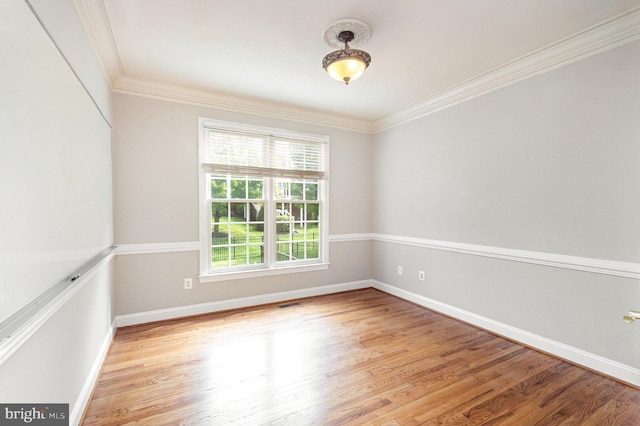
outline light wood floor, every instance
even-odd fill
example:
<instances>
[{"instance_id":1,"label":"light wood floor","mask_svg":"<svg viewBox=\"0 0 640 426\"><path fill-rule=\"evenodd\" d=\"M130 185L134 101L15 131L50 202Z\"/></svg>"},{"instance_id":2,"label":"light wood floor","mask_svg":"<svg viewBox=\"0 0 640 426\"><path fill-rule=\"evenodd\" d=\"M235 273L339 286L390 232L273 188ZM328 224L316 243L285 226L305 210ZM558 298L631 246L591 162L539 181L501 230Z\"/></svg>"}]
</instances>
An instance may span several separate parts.
<instances>
[{"instance_id":1,"label":"light wood floor","mask_svg":"<svg viewBox=\"0 0 640 426\"><path fill-rule=\"evenodd\" d=\"M300 300L285 308L269 305L119 329L104 364L82 423L88 425L122 425L126 424L255 425L458 425L640 425L640 391L612 380L373 289L369 289Z\"/></svg>"}]
</instances>

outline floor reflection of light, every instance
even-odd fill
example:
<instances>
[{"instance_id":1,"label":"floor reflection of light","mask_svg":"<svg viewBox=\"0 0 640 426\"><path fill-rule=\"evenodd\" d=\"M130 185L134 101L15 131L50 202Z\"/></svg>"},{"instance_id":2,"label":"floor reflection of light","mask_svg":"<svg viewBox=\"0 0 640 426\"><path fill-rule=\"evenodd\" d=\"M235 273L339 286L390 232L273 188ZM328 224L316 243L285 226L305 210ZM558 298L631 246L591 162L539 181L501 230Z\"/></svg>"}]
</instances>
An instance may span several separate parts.
<instances>
[{"instance_id":1,"label":"floor reflection of light","mask_svg":"<svg viewBox=\"0 0 640 426\"><path fill-rule=\"evenodd\" d=\"M217 418L224 419L226 413L230 419L235 417L250 406L254 396L260 394L263 390L263 386L256 378L265 373L265 361L268 357L265 339L259 335L248 334L240 337L224 337L212 340L206 354L207 384L211 398L206 401L207 411L215 413Z\"/></svg>"},{"instance_id":2,"label":"floor reflection of light","mask_svg":"<svg viewBox=\"0 0 640 426\"><path fill-rule=\"evenodd\" d=\"M212 339L206 353L207 387L210 395L217 395L215 399L207 400L207 411L215 414L216 419L235 418L241 413L244 420L256 423L297 413L315 406L322 395L322 384L325 376L318 376L318 363L326 362L325 345L319 344L317 330L312 333L306 329L303 322L292 319L286 325L281 322L273 329L247 330L246 334ZM223 390L221 399L219 390Z\"/></svg>"}]
</instances>

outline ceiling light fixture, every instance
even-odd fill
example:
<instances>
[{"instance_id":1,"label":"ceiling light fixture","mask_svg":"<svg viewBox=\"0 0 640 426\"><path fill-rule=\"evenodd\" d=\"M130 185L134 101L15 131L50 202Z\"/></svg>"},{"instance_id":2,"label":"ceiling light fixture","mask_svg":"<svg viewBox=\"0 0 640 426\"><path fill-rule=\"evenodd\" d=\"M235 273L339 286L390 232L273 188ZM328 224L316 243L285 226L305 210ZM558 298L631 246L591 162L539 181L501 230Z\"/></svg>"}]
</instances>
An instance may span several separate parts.
<instances>
[{"instance_id":1,"label":"ceiling light fixture","mask_svg":"<svg viewBox=\"0 0 640 426\"><path fill-rule=\"evenodd\" d=\"M341 47L344 43L344 47L339 50L331 52L323 58L322 65L332 78L339 81L343 81L347 85L352 81L358 79L369 65L371 61L370 54L362 50L351 48L359 46L365 43L369 40L371 33L369 25L363 21L350 18L346 18L334 22L327 27L323 33L323 37L326 43L331 47Z\"/></svg>"}]
</instances>

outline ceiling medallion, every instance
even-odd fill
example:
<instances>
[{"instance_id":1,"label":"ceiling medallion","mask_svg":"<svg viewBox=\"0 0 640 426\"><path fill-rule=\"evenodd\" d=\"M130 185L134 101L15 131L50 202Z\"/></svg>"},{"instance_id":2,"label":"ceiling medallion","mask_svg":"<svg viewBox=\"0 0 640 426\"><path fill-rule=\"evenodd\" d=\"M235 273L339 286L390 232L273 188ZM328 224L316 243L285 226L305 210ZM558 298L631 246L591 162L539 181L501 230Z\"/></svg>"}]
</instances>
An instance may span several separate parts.
<instances>
[{"instance_id":1,"label":"ceiling medallion","mask_svg":"<svg viewBox=\"0 0 640 426\"><path fill-rule=\"evenodd\" d=\"M322 65L331 77L348 85L350 81L355 80L360 77L371 62L371 57L368 52L352 48L360 46L364 44L369 40L371 33L370 27L366 22L356 19L350 18L346 18L335 21L326 28L323 34L324 41L331 47L341 49L330 53L323 58Z\"/></svg>"}]
</instances>

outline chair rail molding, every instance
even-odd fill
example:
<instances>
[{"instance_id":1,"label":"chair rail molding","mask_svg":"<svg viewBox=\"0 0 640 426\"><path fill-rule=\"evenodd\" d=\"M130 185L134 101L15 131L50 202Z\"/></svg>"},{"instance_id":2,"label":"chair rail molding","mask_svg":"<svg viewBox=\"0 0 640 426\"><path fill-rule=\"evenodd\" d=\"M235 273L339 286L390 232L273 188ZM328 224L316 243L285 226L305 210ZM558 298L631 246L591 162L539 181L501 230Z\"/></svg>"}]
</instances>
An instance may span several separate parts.
<instances>
[{"instance_id":1,"label":"chair rail molding","mask_svg":"<svg viewBox=\"0 0 640 426\"><path fill-rule=\"evenodd\" d=\"M480 245L447 241L443 241L383 234L372 234L372 240L437 250L449 251L459 253L534 264L594 273L629 278L640 279L640 264L636 263L559 254Z\"/></svg>"},{"instance_id":2,"label":"chair rail molding","mask_svg":"<svg viewBox=\"0 0 640 426\"><path fill-rule=\"evenodd\" d=\"M581 271L636 279L640 279L640 263L627 262L534 251L497 247L466 243L454 242L386 234L370 233L353 233L351 234L334 234L329 236L329 243L373 241L405 245L429 249L447 251L470 255L487 257ZM199 241L188 241L186 242L169 242L130 244L122 244L117 247L116 255L128 255L199 251Z\"/></svg>"},{"instance_id":3,"label":"chair rail molding","mask_svg":"<svg viewBox=\"0 0 640 426\"><path fill-rule=\"evenodd\" d=\"M372 240L377 241L459 253L541 265L623 277L627 278L640 279L640 263L625 262L560 254L496 247L473 244L399 236L384 234L372 234Z\"/></svg>"}]
</instances>

